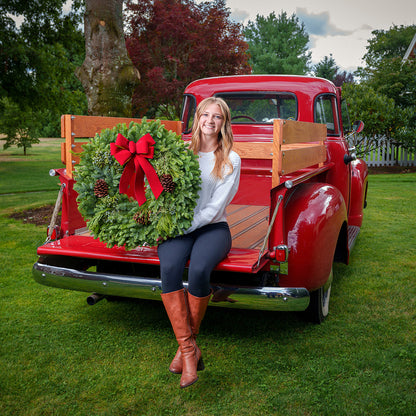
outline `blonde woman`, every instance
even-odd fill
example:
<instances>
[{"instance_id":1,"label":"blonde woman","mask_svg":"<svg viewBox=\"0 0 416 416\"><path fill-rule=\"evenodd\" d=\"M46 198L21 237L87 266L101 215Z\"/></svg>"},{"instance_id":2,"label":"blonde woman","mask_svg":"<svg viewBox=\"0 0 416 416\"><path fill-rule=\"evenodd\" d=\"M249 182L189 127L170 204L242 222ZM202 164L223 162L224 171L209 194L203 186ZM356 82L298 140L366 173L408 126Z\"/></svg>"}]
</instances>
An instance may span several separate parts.
<instances>
[{"instance_id":1,"label":"blonde woman","mask_svg":"<svg viewBox=\"0 0 416 416\"><path fill-rule=\"evenodd\" d=\"M181 236L169 239L158 246L162 285L162 299L179 345L178 350L169 368L172 373L181 374L180 388L188 387L198 380L197 370L204 370L201 352L196 343L196 338L211 295L210 282L210 275L215 266L226 257L231 247L231 236L225 213L226 208L236 194L239 183L241 163L240 157L232 150L233 142L230 111L225 101L219 98L211 97L204 100L198 105L194 121L190 148L198 155L202 182L201 188L191 227ZM184 289L182 281L183 271L188 260L190 260L188 274L188 289Z\"/></svg>"}]
</instances>

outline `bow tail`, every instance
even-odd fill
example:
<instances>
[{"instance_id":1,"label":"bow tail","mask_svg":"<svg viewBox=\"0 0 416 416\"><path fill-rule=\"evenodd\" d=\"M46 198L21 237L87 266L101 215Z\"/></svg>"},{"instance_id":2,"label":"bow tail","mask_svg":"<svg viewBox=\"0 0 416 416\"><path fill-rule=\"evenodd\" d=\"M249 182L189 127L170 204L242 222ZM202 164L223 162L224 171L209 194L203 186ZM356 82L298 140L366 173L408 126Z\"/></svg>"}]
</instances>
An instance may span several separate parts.
<instances>
[{"instance_id":1,"label":"bow tail","mask_svg":"<svg viewBox=\"0 0 416 416\"><path fill-rule=\"evenodd\" d=\"M140 164L145 174L151 189L156 199L158 199L158 198L163 191L163 187L157 174L155 170L148 160L141 157Z\"/></svg>"},{"instance_id":2,"label":"bow tail","mask_svg":"<svg viewBox=\"0 0 416 416\"><path fill-rule=\"evenodd\" d=\"M119 184L119 192L122 194L126 194L129 196L133 196L135 172L135 168L132 159L131 161L127 163L123 171Z\"/></svg>"},{"instance_id":3,"label":"bow tail","mask_svg":"<svg viewBox=\"0 0 416 416\"><path fill-rule=\"evenodd\" d=\"M145 202L146 202L145 192L144 175L143 171L139 168L136 172L134 183L134 196L140 206Z\"/></svg>"}]
</instances>

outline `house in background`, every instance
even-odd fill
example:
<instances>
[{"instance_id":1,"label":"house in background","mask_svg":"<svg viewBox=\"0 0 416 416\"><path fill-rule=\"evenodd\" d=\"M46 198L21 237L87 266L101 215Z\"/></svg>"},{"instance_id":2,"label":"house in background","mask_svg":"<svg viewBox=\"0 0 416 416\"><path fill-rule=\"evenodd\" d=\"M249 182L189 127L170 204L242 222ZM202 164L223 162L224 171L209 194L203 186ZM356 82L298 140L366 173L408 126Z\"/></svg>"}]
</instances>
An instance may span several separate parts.
<instances>
[{"instance_id":1,"label":"house in background","mask_svg":"<svg viewBox=\"0 0 416 416\"><path fill-rule=\"evenodd\" d=\"M405 61L410 58L411 59L415 59L416 51L416 34L415 34L405 54L403 58L403 61Z\"/></svg>"}]
</instances>

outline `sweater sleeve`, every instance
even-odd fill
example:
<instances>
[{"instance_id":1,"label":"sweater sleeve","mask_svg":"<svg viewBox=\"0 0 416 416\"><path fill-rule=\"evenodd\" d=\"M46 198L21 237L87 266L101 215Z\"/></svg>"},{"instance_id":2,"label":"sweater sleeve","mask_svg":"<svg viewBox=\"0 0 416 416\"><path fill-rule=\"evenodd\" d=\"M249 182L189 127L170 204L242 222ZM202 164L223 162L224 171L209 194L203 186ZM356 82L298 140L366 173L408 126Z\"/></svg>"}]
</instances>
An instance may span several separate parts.
<instances>
[{"instance_id":1,"label":"sweater sleeve","mask_svg":"<svg viewBox=\"0 0 416 416\"><path fill-rule=\"evenodd\" d=\"M208 224L220 221L223 216L224 216L226 208L234 197L238 189L240 177L241 165L241 160L237 153L233 152L230 157L233 167L233 172L227 175L221 180L219 180L209 200L199 212L195 214L191 227L185 233L190 233L196 229Z\"/></svg>"}]
</instances>

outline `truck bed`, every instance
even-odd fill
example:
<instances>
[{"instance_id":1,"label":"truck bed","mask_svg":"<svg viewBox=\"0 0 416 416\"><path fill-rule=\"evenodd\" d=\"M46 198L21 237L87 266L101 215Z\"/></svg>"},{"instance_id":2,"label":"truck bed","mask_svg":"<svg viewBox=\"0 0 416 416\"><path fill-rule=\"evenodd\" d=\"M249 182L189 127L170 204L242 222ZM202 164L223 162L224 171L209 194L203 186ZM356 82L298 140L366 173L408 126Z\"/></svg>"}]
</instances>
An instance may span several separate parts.
<instances>
[{"instance_id":1,"label":"truck bed","mask_svg":"<svg viewBox=\"0 0 416 416\"><path fill-rule=\"evenodd\" d=\"M227 211L233 242L232 248L228 256L215 269L220 270L248 273L254 273L263 267L267 260L263 259L258 263L260 249L267 231L269 208L265 206L235 205L229 205ZM138 247L132 250L128 251L121 247L108 248L105 244L92 237L87 229L83 229L75 234L43 245L38 248L38 255L43 256L61 256L99 260L139 263L151 265L159 265L159 260L156 247Z\"/></svg>"},{"instance_id":2,"label":"truck bed","mask_svg":"<svg viewBox=\"0 0 416 416\"><path fill-rule=\"evenodd\" d=\"M256 206L248 205L230 204L227 208L227 221L230 227L232 238L232 247L242 249L253 249L260 250L262 244L267 231L269 215L269 206ZM78 235L91 236L90 232L85 228L77 233Z\"/></svg>"}]
</instances>

